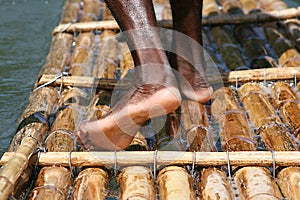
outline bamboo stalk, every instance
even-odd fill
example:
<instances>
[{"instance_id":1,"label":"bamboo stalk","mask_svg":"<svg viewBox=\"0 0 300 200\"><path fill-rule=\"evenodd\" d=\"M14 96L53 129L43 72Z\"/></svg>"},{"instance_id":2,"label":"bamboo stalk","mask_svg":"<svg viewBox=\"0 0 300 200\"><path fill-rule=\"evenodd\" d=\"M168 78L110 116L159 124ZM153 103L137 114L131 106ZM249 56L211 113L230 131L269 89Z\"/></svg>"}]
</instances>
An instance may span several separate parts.
<instances>
[{"instance_id":1,"label":"bamboo stalk","mask_svg":"<svg viewBox=\"0 0 300 200\"><path fill-rule=\"evenodd\" d=\"M71 56L71 48L73 40L73 36L71 34L65 33L59 33L54 36L53 35L51 46L47 55L45 63L42 67L39 73L38 77L40 77L44 74L55 75L59 74L63 71L64 67L69 65L70 60Z\"/></svg>"},{"instance_id":2,"label":"bamboo stalk","mask_svg":"<svg viewBox=\"0 0 300 200\"><path fill-rule=\"evenodd\" d=\"M274 180L270 175L270 173L266 168L256 167L244 167L236 172L234 176L235 181L238 186L240 197L241 200L256 200L260 199L269 200L276 200L281 199L283 198L281 194L279 189Z\"/></svg>"},{"instance_id":3,"label":"bamboo stalk","mask_svg":"<svg viewBox=\"0 0 300 200\"><path fill-rule=\"evenodd\" d=\"M157 182L159 187L159 196L161 200L165 200L180 199L192 200L196 199L195 193L193 189L193 180L191 176L186 172L186 170L180 167L174 166L168 166L170 167L166 167L160 171L157 178Z\"/></svg>"},{"instance_id":4,"label":"bamboo stalk","mask_svg":"<svg viewBox=\"0 0 300 200\"><path fill-rule=\"evenodd\" d=\"M262 6L260 1L258 0L251 0L253 1L245 0L240 0L241 3L244 11L244 13L248 14L249 13L257 11L255 12L257 12L261 10L261 6Z\"/></svg>"},{"instance_id":5,"label":"bamboo stalk","mask_svg":"<svg viewBox=\"0 0 300 200\"><path fill-rule=\"evenodd\" d=\"M282 118L284 123L289 126L293 134L296 136L299 134L300 122L300 115L299 98L296 93L291 87L288 83L282 82L277 82L272 85L272 93L271 93L274 100L274 103L275 107L279 109Z\"/></svg>"},{"instance_id":6,"label":"bamboo stalk","mask_svg":"<svg viewBox=\"0 0 300 200\"><path fill-rule=\"evenodd\" d=\"M296 79L300 79L300 69L296 68L279 68L257 69L249 70L233 71L221 76L224 84L241 83L251 82L268 81L279 81L277 80L293 81L296 77ZM58 86L62 85L65 87L71 86L80 87L94 87L99 89L110 90L114 89L117 84L117 80L113 79L108 79L80 76L66 76L62 79L58 79L50 85ZM47 83L57 77L53 75L42 75L37 85L41 85ZM123 87L127 86L125 82L121 83L118 83L118 86ZM211 77L213 82L214 77Z\"/></svg>"},{"instance_id":7,"label":"bamboo stalk","mask_svg":"<svg viewBox=\"0 0 300 200\"><path fill-rule=\"evenodd\" d=\"M153 177L151 171L147 168L140 166L132 166L126 168L122 170L121 174L119 174L118 179L119 184L121 189L120 199L122 200L135 199L145 199L154 200L156 196L155 195L155 191Z\"/></svg>"},{"instance_id":8,"label":"bamboo stalk","mask_svg":"<svg viewBox=\"0 0 300 200\"><path fill-rule=\"evenodd\" d=\"M36 179L35 186L28 198L28 199L33 200L41 199L46 200L59 200L68 199L69 193L70 188L72 184L70 171L67 169L63 167L44 167L40 172L38 178Z\"/></svg>"},{"instance_id":9,"label":"bamboo stalk","mask_svg":"<svg viewBox=\"0 0 300 200\"><path fill-rule=\"evenodd\" d=\"M300 168L298 167L289 167L280 171L277 176L277 182L284 196L288 198L290 200L295 200L300 199L300 188L299 184L300 178Z\"/></svg>"},{"instance_id":10,"label":"bamboo stalk","mask_svg":"<svg viewBox=\"0 0 300 200\"><path fill-rule=\"evenodd\" d=\"M203 6L204 4L202 11L202 15L207 16L218 15L220 12L219 7L215 0L203 0Z\"/></svg>"},{"instance_id":11,"label":"bamboo stalk","mask_svg":"<svg viewBox=\"0 0 300 200\"><path fill-rule=\"evenodd\" d=\"M279 11L284 10L288 8L288 5L281 0L264 0L266 1L260 0L261 3L264 10L269 11Z\"/></svg>"},{"instance_id":12,"label":"bamboo stalk","mask_svg":"<svg viewBox=\"0 0 300 200\"><path fill-rule=\"evenodd\" d=\"M70 69L69 73L72 75L77 76L91 76L92 74L92 68L93 52L92 47L94 40L94 34L91 32L87 33L83 33L79 34L75 48L73 53L72 56L70 64Z\"/></svg>"},{"instance_id":13,"label":"bamboo stalk","mask_svg":"<svg viewBox=\"0 0 300 200\"><path fill-rule=\"evenodd\" d=\"M207 25L211 25L209 26L216 25L234 24L255 23L259 23L275 21L289 19L294 18L299 16L300 6L296 8L291 8L279 11L273 11L262 13L255 13L247 15L223 15L213 16L206 18L202 18L202 25L206 26ZM74 23L69 26L65 31L66 32L71 33L75 30L79 32L89 32L93 30L107 30L109 29L114 30L118 30L119 28L118 24L113 20L105 20L103 21L90 22L78 23ZM158 22L159 26L167 28L171 28L173 23L169 20L163 20ZM66 24L59 24L54 30L51 34L56 34L61 31L65 29Z\"/></svg>"},{"instance_id":14,"label":"bamboo stalk","mask_svg":"<svg viewBox=\"0 0 300 200\"><path fill-rule=\"evenodd\" d=\"M63 13L61 17L60 23L65 23L74 22L78 21L79 17L80 10L80 6L81 0L67 0L64 5L63 9Z\"/></svg>"},{"instance_id":15,"label":"bamboo stalk","mask_svg":"<svg viewBox=\"0 0 300 200\"><path fill-rule=\"evenodd\" d=\"M121 74L121 78L122 78L127 74L128 70L133 69L134 67L134 62L129 49L127 44L125 43L120 44L122 45L121 50L121 57L122 55L120 63Z\"/></svg>"},{"instance_id":16,"label":"bamboo stalk","mask_svg":"<svg viewBox=\"0 0 300 200\"><path fill-rule=\"evenodd\" d=\"M214 92L214 101L211 106L212 114L218 122L221 130L220 133L222 143L222 147L224 151L247 151L247 150L251 151L256 149L256 143L253 139L253 133L250 129L244 110L238 105L237 100L232 91L228 88L222 88Z\"/></svg>"},{"instance_id":17,"label":"bamboo stalk","mask_svg":"<svg viewBox=\"0 0 300 200\"><path fill-rule=\"evenodd\" d=\"M96 21L99 20L100 16L100 8L103 7L103 2L102 2L99 0L83 0L83 7L80 20L82 22Z\"/></svg>"},{"instance_id":18,"label":"bamboo stalk","mask_svg":"<svg viewBox=\"0 0 300 200\"><path fill-rule=\"evenodd\" d=\"M281 121L279 117L276 113L267 95L262 89L259 84L253 83L247 83L242 86L239 90L239 95L245 108L245 109L249 111L249 117L256 127L260 127L266 124L274 122L281 123Z\"/></svg>"},{"instance_id":19,"label":"bamboo stalk","mask_svg":"<svg viewBox=\"0 0 300 200\"><path fill-rule=\"evenodd\" d=\"M75 181L74 192L73 197L74 195L74 200L87 199L101 200L105 200L106 198L108 186L108 174L103 170L99 168L87 168L80 172Z\"/></svg>"},{"instance_id":20,"label":"bamboo stalk","mask_svg":"<svg viewBox=\"0 0 300 200\"><path fill-rule=\"evenodd\" d=\"M214 146L210 140L210 138L208 128L208 119L205 108L203 105L197 102L188 100L184 100L181 104L181 122L180 132L182 133L183 137L183 138L187 138L189 149L191 151L215 151Z\"/></svg>"},{"instance_id":21,"label":"bamboo stalk","mask_svg":"<svg viewBox=\"0 0 300 200\"><path fill-rule=\"evenodd\" d=\"M201 182L198 183L198 187L200 191L200 193L201 199L206 200L216 199L229 200L234 200L233 191L229 182L224 172L218 169L214 168L206 168L208 169L203 169L201 175Z\"/></svg>"},{"instance_id":22,"label":"bamboo stalk","mask_svg":"<svg viewBox=\"0 0 300 200\"><path fill-rule=\"evenodd\" d=\"M70 152L53 152L41 153L40 156L38 165L41 166L57 165L64 166L69 166L69 159L70 159L72 166L84 166L88 167L103 166L109 166L114 165L117 157L117 163L121 166L135 165L138 163L141 165L150 165L154 163L154 151L130 151L128 152L103 152L72 152L70 156ZM300 153L297 151L274 151L274 157L272 156L272 152L264 151L242 151L240 152L230 152L229 155L230 164L233 166L272 166L275 158L276 166L295 166L300 165ZM169 151L157 151L156 163L158 166L169 165L183 165L192 164L195 159L195 165L202 166L223 166L228 164L228 154L225 152L195 152ZM12 152L5 152L1 159L0 165L6 164L11 158L24 155L23 154ZM11 175L10 171L10 176L15 176L15 173ZM16 169L9 169L12 170Z\"/></svg>"}]
</instances>

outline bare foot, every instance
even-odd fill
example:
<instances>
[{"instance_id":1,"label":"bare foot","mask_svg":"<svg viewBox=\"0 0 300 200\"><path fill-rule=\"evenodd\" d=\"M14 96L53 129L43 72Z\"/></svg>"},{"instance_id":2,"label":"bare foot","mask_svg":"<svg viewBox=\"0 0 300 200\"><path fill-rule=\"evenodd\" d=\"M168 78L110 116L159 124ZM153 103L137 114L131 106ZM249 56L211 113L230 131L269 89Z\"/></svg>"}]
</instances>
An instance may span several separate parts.
<instances>
[{"instance_id":1,"label":"bare foot","mask_svg":"<svg viewBox=\"0 0 300 200\"><path fill-rule=\"evenodd\" d=\"M162 84L154 84L155 81L152 80L151 84L145 83L132 90L128 95L122 98L119 103L116 104L109 113L102 117L98 120L84 123L78 132L78 137L84 148L88 149L103 150L101 149L112 150L119 150L124 149L129 146L135 134L146 121L153 117L161 116L171 112L177 109L181 102L181 98L180 93L175 83L175 76L168 74L168 78L163 81L160 80Z\"/></svg>"}]
</instances>

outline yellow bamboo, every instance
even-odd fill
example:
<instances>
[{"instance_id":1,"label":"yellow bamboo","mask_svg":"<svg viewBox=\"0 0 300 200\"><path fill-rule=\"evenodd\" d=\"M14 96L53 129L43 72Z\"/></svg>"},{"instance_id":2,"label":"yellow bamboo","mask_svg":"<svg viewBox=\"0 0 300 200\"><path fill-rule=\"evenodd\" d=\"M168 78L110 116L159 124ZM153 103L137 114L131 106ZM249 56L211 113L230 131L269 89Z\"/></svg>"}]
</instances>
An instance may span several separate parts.
<instances>
[{"instance_id":1,"label":"yellow bamboo","mask_svg":"<svg viewBox=\"0 0 300 200\"><path fill-rule=\"evenodd\" d=\"M154 183L152 174L150 170L144 167L138 166L132 166L126 168L122 170L118 177L118 181L121 188L120 197L121 200L136 199L147 199L152 200L156 199L155 192Z\"/></svg>"},{"instance_id":2,"label":"yellow bamboo","mask_svg":"<svg viewBox=\"0 0 300 200\"><path fill-rule=\"evenodd\" d=\"M273 178L272 178L268 169L259 167L244 167L236 172L234 176L234 179L238 187L239 192L241 200L257 200L261 199L268 200L276 200L281 199L283 198L280 191Z\"/></svg>"},{"instance_id":3,"label":"yellow bamboo","mask_svg":"<svg viewBox=\"0 0 300 200\"><path fill-rule=\"evenodd\" d=\"M299 183L300 179L300 168L298 167L287 167L279 172L277 176L277 182L284 196L288 198L290 200L295 200L300 199L300 187Z\"/></svg>"},{"instance_id":4,"label":"yellow bamboo","mask_svg":"<svg viewBox=\"0 0 300 200\"><path fill-rule=\"evenodd\" d=\"M198 189L199 187L201 199L206 200L218 199L227 200L234 200L233 191L229 182L224 172L218 169L214 168L206 168L208 169L203 169L201 175L201 180L198 184Z\"/></svg>"},{"instance_id":5,"label":"yellow bamboo","mask_svg":"<svg viewBox=\"0 0 300 200\"><path fill-rule=\"evenodd\" d=\"M87 168L80 172L75 181L74 188L74 195L73 193L74 200L86 200L90 199L99 200L105 200L106 198L108 186L108 175L103 169L97 168Z\"/></svg>"},{"instance_id":6,"label":"yellow bamboo","mask_svg":"<svg viewBox=\"0 0 300 200\"><path fill-rule=\"evenodd\" d=\"M161 200L186 199L184 200L195 200L196 198L195 193L192 186L193 186L193 180L191 176L186 172L186 170L180 167L174 166L168 166L170 167L166 167L160 171L157 178L157 182L159 187L159 196Z\"/></svg>"},{"instance_id":7,"label":"yellow bamboo","mask_svg":"<svg viewBox=\"0 0 300 200\"><path fill-rule=\"evenodd\" d=\"M229 155L225 152L196 152L170 151L157 151L156 161L157 165L181 165L192 164L195 160L195 164L201 166L222 166L228 164L228 157L232 166L272 166L275 160L277 166L295 166L300 165L300 153L297 151L274 151L273 153L268 151L252 151L230 152ZM131 151L127 152L103 152L71 152L53 152L41 153L38 164L40 166L58 165L63 166L69 166L71 160L72 166L109 166L114 165L117 159L117 164L121 166L136 165L136 163L143 165L152 165L154 162L155 152L151 151ZM4 165L12 158L24 155L20 153L10 152L5 152L0 161L0 165ZM19 171L15 169L10 169L9 175L13 177L17 175L10 170Z\"/></svg>"}]
</instances>

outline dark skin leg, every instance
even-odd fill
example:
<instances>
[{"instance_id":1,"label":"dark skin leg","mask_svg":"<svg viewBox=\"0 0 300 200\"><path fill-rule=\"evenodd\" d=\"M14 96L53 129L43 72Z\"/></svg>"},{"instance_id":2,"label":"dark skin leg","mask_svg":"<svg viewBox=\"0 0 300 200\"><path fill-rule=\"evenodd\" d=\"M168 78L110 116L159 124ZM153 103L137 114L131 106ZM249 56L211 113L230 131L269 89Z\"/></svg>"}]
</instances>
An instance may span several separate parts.
<instances>
[{"instance_id":1,"label":"dark skin leg","mask_svg":"<svg viewBox=\"0 0 300 200\"><path fill-rule=\"evenodd\" d=\"M212 90L207 83L203 75L206 69L203 57L202 46L202 27L201 23L202 15L202 1L196 0L171 0L170 2L172 10L173 24L173 29L185 35L190 39L183 38L175 34L173 43L175 50L176 48L177 55L171 53L169 56L170 62L173 68L174 68L187 80L192 87L193 91L188 90L190 89L185 88L184 84L180 83L181 91L184 96L189 99L197 101L201 103L206 103L211 97Z\"/></svg>"},{"instance_id":2,"label":"dark skin leg","mask_svg":"<svg viewBox=\"0 0 300 200\"><path fill-rule=\"evenodd\" d=\"M156 21L153 6L151 0L107 0L106 2L115 18L123 31L128 31L129 45L131 49L136 49L135 51L131 51L136 68L136 87L129 91L128 97L123 97L111 110L108 114L95 121L83 123L78 132L78 137L83 146L88 149L98 149L117 150L124 149L129 146L134 136L138 130L148 119L166 114L178 108L181 102L181 96L177 86L176 79L169 64L168 59L165 53L162 49L161 42L156 29ZM143 49L143 46L152 48ZM138 29L138 31L131 32L130 30L135 30Z\"/></svg>"},{"instance_id":3,"label":"dark skin leg","mask_svg":"<svg viewBox=\"0 0 300 200\"><path fill-rule=\"evenodd\" d=\"M128 45L135 51L131 51L136 68L136 87L129 91L128 97L123 97L112 109L109 113L98 120L91 122L84 123L78 132L78 138L85 148L101 150L102 149L117 150L126 148L131 142L138 129L150 118L167 114L177 109L181 102L181 96L177 86L177 82L161 44L156 28L156 21L153 6L151 0L105 0L115 18L123 31L128 31ZM195 82L197 81L194 75L191 75L195 70L185 62L182 70L180 63L176 57L177 69L185 78L193 77L192 87L201 90ZM202 90L200 99L195 98L199 95L191 96L203 103L206 98L201 97L205 94ZM143 47L152 47L150 48L141 48ZM192 31L188 33L196 33ZM130 31L139 29L137 31Z\"/></svg>"}]
</instances>

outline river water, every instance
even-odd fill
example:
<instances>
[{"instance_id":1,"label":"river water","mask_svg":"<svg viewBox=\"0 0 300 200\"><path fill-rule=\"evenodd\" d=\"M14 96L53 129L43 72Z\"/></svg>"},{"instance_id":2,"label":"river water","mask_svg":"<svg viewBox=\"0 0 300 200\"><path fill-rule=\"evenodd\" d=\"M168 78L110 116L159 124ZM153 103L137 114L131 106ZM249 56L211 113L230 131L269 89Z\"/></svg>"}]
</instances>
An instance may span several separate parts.
<instances>
[{"instance_id":1,"label":"river water","mask_svg":"<svg viewBox=\"0 0 300 200\"><path fill-rule=\"evenodd\" d=\"M61 15L62 8L64 4L64 0L51 0L47 1L43 0L0 0L0 157L6 151L15 132L16 126L16 121L23 111L28 101L29 95L38 73L45 60L51 41L51 32L58 23ZM290 7L295 7L300 5L300 0L287 1Z\"/></svg>"}]
</instances>

